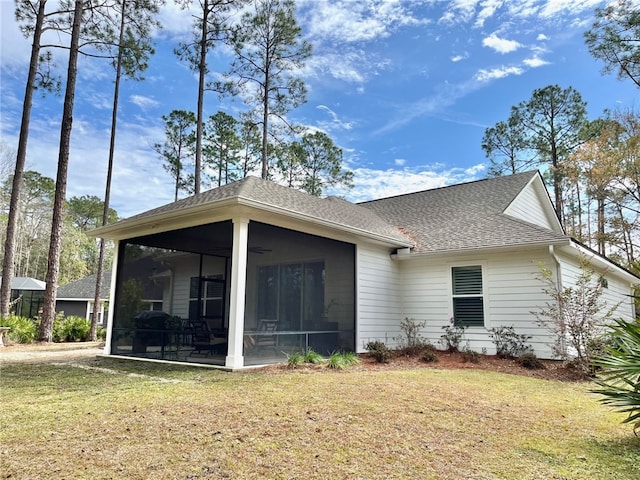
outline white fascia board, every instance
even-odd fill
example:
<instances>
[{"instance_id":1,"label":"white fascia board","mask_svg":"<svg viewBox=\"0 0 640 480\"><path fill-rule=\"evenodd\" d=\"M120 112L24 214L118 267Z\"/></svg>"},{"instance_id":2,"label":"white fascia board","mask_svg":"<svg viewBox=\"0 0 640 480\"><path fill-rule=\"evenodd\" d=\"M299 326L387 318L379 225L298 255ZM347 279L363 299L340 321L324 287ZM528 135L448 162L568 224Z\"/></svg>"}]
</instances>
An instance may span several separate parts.
<instances>
[{"instance_id":1,"label":"white fascia board","mask_svg":"<svg viewBox=\"0 0 640 480\"><path fill-rule=\"evenodd\" d=\"M199 205L139 219L132 219L128 225L127 220L108 226L98 228L87 233L89 236L105 238L111 240L121 240L136 237L229 220L240 214L254 220L256 211L273 213L288 219L298 220L347 233L372 240L378 243L400 247L412 247L412 243L408 241L403 242L399 240L335 222L326 221L310 215L288 210L255 200L238 197L208 204Z\"/></svg>"},{"instance_id":2,"label":"white fascia board","mask_svg":"<svg viewBox=\"0 0 640 480\"><path fill-rule=\"evenodd\" d=\"M126 219L114 224L92 230L87 232L88 236L113 240L119 240L169 231L177 229L207 224L231 219L231 215L220 215L219 210L239 204L237 197L212 203L194 206L146 217L135 219Z\"/></svg>"},{"instance_id":3,"label":"white fascia board","mask_svg":"<svg viewBox=\"0 0 640 480\"><path fill-rule=\"evenodd\" d=\"M484 254L501 253L520 250L524 248L537 248L542 247L546 248L550 245L559 246L564 246L569 245L569 240L560 240L556 242L536 242L499 246L459 249L441 250L430 252L403 254L394 254L390 256L396 260L409 260L420 257L438 257L448 255L479 253Z\"/></svg>"}]
</instances>

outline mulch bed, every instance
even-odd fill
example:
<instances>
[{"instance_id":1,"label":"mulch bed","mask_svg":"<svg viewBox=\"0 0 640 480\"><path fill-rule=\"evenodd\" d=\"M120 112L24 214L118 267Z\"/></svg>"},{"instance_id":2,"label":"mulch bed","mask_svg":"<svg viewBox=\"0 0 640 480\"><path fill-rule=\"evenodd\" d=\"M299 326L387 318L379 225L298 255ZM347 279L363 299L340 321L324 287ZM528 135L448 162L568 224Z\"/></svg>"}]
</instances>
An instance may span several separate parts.
<instances>
[{"instance_id":1,"label":"mulch bed","mask_svg":"<svg viewBox=\"0 0 640 480\"><path fill-rule=\"evenodd\" d=\"M577 369L572 367L561 361L551 360L540 360L544 367L543 369L529 369L522 366L517 359L506 359L490 355L477 355L478 362L472 362L461 352L450 353L446 351L436 350L436 355L438 360L434 362L425 362L421 360L420 355L410 355L395 351L393 356L388 363L380 363L369 353L359 355L360 364L348 368L348 370L366 370L377 371L407 369L469 369L486 370L543 379L570 382L588 381L592 379ZM276 373L292 369L286 364L278 364L258 369L267 373ZM306 370L327 369L326 365L317 365L304 364L294 367L297 370Z\"/></svg>"}]
</instances>

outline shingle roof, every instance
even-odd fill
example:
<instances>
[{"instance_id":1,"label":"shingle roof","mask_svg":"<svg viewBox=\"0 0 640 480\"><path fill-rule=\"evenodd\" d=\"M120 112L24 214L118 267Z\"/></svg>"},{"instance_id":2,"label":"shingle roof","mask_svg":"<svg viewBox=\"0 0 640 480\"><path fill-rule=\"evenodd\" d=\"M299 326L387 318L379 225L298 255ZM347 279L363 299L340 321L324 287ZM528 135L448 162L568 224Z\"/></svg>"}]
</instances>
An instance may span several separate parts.
<instances>
[{"instance_id":1,"label":"shingle roof","mask_svg":"<svg viewBox=\"0 0 640 480\"><path fill-rule=\"evenodd\" d=\"M361 203L360 205L374 211L384 219L402 229L415 239L416 245L412 252L420 253L539 243L553 243L569 240L566 236L504 214L505 210L516 197L538 173L533 171L514 175L483 180Z\"/></svg>"},{"instance_id":2,"label":"shingle roof","mask_svg":"<svg viewBox=\"0 0 640 480\"><path fill-rule=\"evenodd\" d=\"M410 241L402 232L379 217L376 212L335 197L319 198L297 190L255 177L250 176L239 181L195 195L142 213L95 231L94 235L100 235L101 231L109 231L162 216L182 215L191 209L211 207L212 209L226 201L234 200L258 208L262 208L272 211L279 211L286 215L299 216L309 221L331 225L343 229L350 229L385 238L400 245L409 245Z\"/></svg>"},{"instance_id":3,"label":"shingle roof","mask_svg":"<svg viewBox=\"0 0 640 480\"><path fill-rule=\"evenodd\" d=\"M421 253L543 243L556 243L568 241L569 237L540 226L503 214L506 209L539 172L534 171L507 176L482 180L355 204L335 197L321 198L256 177L251 177L180 200L142 213L95 231L94 235L106 237L123 229L150 222L170 222L190 212L206 212L225 205L240 204L343 229L383 238L398 247L413 245L413 253ZM258 215L252 219L261 220Z\"/></svg>"},{"instance_id":4,"label":"shingle roof","mask_svg":"<svg viewBox=\"0 0 640 480\"><path fill-rule=\"evenodd\" d=\"M46 283L40 280L34 278L28 277L13 277L12 281L11 290L25 290L42 291L46 289ZM2 279L0 275L0 284Z\"/></svg>"},{"instance_id":5,"label":"shingle roof","mask_svg":"<svg viewBox=\"0 0 640 480\"><path fill-rule=\"evenodd\" d=\"M76 299L81 300L94 299L96 282L96 274L92 274L88 276L76 281L58 287L56 297L58 299ZM108 298L111 282L111 270L103 271L101 290L101 298Z\"/></svg>"}]
</instances>

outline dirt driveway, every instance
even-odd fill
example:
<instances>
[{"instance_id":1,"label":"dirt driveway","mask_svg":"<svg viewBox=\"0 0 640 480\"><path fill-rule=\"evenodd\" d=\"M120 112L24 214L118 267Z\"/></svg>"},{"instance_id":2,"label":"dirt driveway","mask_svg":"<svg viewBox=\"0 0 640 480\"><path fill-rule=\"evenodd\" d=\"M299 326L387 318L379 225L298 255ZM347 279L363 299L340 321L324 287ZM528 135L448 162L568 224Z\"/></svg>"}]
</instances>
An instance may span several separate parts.
<instances>
[{"instance_id":1,"label":"dirt driveway","mask_svg":"<svg viewBox=\"0 0 640 480\"><path fill-rule=\"evenodd\" d=\"M55 362L74 361L81 358L94 357L103 353L104 342L83 342L81 343L49 344L21 345L18 344L0 347L0 368L3 364L14 363L38 363Z\"/></svg>"}]
</instances>

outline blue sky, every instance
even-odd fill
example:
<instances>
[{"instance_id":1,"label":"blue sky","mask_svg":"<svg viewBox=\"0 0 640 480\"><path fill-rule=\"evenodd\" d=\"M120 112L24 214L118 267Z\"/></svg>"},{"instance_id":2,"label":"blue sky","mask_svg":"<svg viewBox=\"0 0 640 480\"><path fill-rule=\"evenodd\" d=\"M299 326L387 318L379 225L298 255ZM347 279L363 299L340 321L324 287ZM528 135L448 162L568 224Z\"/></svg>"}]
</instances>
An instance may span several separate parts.
<instances>
[{"instance_id":1,"label":"blue sky","mask_svg":"<svg viewBox=\"0 0 640 480\"><path fill-rule=\"evenodd\" d=\"M480 145L485 129L508 117L511 106L530 98L534 89L553 84L577 89L588 104L589 118L600 117L605 109L633 108L640 92L630 81L600 75L602 65L590 56L583 42L583 32L591 26L595 8L605 3L592 0L460 0L448 2L431 0L298 0L298 20L315 51L301 72L309 90L308 103L289 114L290 120L327 132L344 152L345 166L355 172L355 189L331 191L355 202L484 178L488 162ZM181 10L168 0L159 18L166 27L156 34L156 53L142 83L127 81L122 85L111 205L123 218L173 200L172 181L151 146L164 140L161 116L175 109L196 110L197 80L191 72L172 55L177 42L190 34L190 12ZM109 141L110 111L113 92L112 69L105 62L82 60L79 66L67 196L92 195L103 196ZM13 18L13 1L0 0L1 34L1 106L0 131L4 149L16 149L30 44L19 32ZM35 96L27 166L55 179L63 98ZM240 101L222 100L211 92L204 100L207 117L221 110L234 114L244 108ZM209 63L214 73L228 68L222 51ZM62 71L67 63L61 52L54 52Z\"/></svg>"}]
</instances>

